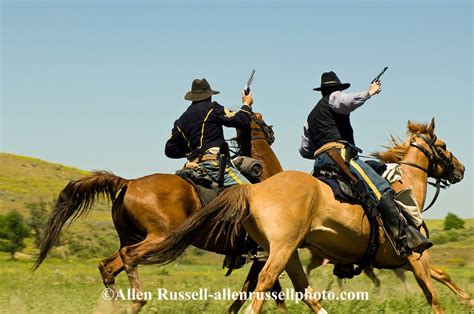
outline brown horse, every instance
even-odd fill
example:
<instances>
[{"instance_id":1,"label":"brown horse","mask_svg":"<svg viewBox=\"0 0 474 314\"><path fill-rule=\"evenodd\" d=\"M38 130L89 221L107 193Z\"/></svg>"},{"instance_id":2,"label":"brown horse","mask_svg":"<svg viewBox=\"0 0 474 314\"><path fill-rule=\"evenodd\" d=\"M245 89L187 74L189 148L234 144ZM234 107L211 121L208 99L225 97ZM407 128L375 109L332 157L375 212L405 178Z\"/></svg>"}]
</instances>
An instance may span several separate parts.
<instances>
[{"instance_id":1,"label":"brown horse","mask_svg":"<svg viewBox=\"0 0 474 314\"><path fill-rule=\"evenodd\" d=\"M111 256L106 258L99 263L99 269L106 287L116 290L115 279L124 269L134 290L140 291L137 267L147 255L157 250L161 242L169 232L177 228L190 216L202 208L200 198L191 184L177 175L165 174L155 174L132 180L127 180L104 171L97 171L91 175L68 184L61 193L45 229L39 255L33 269L39 267L58 238L64 224L88 213L100 195L104 195L113 201L112 212L113 221L120 240L120 249ZM260 179L264 180L281 171L282 167L270 146L274 139L272 128L265 124L261 115L256 112L253 116L250 128L238 130L237 141L241 150L241 155L255 158L263 161L263 172ZM264 263L256 261L251 268L244 289L250 289ZM223 254L231 253L234 247L228 245L218 244L213 251ZM145 304L145 300L134 300L133 311L137 312ZM242 303L235 302L229 310L237 312ZM278 301L279 306L285 308L284 302ZM279 292L280 286L276 282L275 289Z\"/></svg>"},{"instance_id":2,"label":"brown horse","mask_svg":"<svg viewBox=\"0 0 474 314\"><path fill-rule=\"evenodd\" d=\"M304 172L286 171L275 175L267 180L258 184L232 187L223 193L208 206L189 219L174 232L163 241L163 245L151 261L157 263L168 263L177 258L189 244L205 230L209 237L215 237L214 232L208 232L208 228L213 231L217 231L217 238L221 237L225 229L218 226L225 222L226 227L231 225L230 242L235 238L235 232L242 225L254 240L269 252L269 257L259 276L255 294L249 309L253 312L260 313L264 300L257 294L267 292L273 285L282 271L286 270L296 290L306 295L313 292L300 262L297 247L312 247L318 254L334 263L356 263L362 256L369 241L369 223L360 206L336 200L329 186ZM383 161L400 163L403 173L403 181L393 185L395 192L408 187L412 188L420 208L425 202L428 177L443 179L455 184L462 180L465 168L446 148L446 144L434 135L434 118L430 126L408 122L408 138L406 142L399 143L387 151L376 155ZM412 271L428 302L437 313L441 313L442 309L430 279L430 265L428 251L421 254L414 253L405 258L398 257L384 235L380 231L380 246L373 264L378 268L391 268L404 266ZM304 302L315 312L326 312L315 298L303 298Z\"/></svg>"}]
</instances>

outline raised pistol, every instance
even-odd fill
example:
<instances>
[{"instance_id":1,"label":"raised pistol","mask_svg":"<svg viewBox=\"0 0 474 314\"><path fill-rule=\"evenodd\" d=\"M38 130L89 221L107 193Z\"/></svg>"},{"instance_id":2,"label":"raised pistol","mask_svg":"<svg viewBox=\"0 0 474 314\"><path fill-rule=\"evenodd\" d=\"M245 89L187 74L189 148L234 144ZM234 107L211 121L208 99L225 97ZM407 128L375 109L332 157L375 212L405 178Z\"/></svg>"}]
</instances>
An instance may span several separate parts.
<instances>
[{"instance_id":1,"label":"raised pistol","mask_svg":"<svg viewBox=\"0 0 474 314\"><path fill-rule=\"evenodd\" d=\"M253 80L255 72L255 70L252 70L250 77L247 83L244 88L244 94L247 95L250 93L250 86Z\"/></svg>"},{"instance_id":2,"label":"raised pistol","mask_svg":"<svg viewBox=\"0 0 474 314\"><path fill-rule=\"evenodd\" d=\"M385 72L388 68L386 65L383 70L371 81L371 84L376 83L380 83L380 78Z\"/></svg>"}]
</instances>

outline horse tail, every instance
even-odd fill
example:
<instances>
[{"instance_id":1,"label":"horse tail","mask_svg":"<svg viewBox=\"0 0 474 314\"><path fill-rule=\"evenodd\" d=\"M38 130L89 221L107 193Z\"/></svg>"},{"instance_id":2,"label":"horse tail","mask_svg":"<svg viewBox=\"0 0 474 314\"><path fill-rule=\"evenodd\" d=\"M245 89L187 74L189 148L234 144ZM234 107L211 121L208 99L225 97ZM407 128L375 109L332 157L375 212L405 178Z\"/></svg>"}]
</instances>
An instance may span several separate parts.
<instances>
[{"instance_id":1,"label":"horse tail","mask_svg":"<svg viewBox=\"0 0 474 314\"><path fill-rule=\"evenodd\" d=\"M250 185L236 185L225 190L207 206L193 215L188 219L174 231L169 234L161 243L158 253L148 256L144 262L146 264L169 264L178 258L183 252L203 231L207 232L211 229L207 238L206 246L211 238L216 239L222 235L226 236L226 240L233 244L240 230L242 222L246 220L250 215L249 205L251 197Z\"/></svg>"},{"instance_id":2,"label":"horse tail","mask_svg":"<svg viewBox=\"0 0 474 314\"><path fill-rule=\"evenodd\" d=\"M129 181L113 174L107 171L95 171L90 175L78 180L69 182L66 187L62 190L50 217L43 231L39 255L32 269L36 270L44 260L52 246L56 243L62 228L66 222L72 217L69 223L70 224L79 217L86 216L100 196L103 195L109 200L113 202L118 191L128 184Z\"/></svg>"}]
</instances>

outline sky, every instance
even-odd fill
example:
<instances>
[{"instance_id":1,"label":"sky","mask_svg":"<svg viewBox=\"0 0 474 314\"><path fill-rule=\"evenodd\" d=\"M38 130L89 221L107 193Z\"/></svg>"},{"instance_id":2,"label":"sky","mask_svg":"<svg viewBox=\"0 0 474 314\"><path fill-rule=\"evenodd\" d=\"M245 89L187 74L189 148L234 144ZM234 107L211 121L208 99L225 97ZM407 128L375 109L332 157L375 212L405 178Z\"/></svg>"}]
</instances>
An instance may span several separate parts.
<instances>
[{"instance_id":1,"label":"sky","mask_svg":"<svg viewBox=\"0 0 474 314\"><path fill-rule=\"evenodd\" d=\"M320 85L321 72L334 70L343 82L352 83L350 91L367 89L371 79L385 66L390 67L382 78L382 92L350 115L357 144L366 154L382 149L391 134L405 138L407 120L428 122L435 116L437 134L466 167L465 180L442 192L435 206L424 217L443 218L448 211L464 217L473 217L473 103L472 50L473 10L471 1L143 1L71 1L3 1L1 7L1 151L35 157L88 170L105 169L127 178L134 178L157 172L171 173L182 166L185 160L170 160L164 154L164 146L174 122L189 105L183 98L195 78L207 78L213 88L222 92L213 98L225 107L237 109L240 105L240 93L252 69L256 70L253 86L254 110L262 113L267 123L274 125L276 141L272 146L285 169L311 171L313 162L300 158L298 151L303 123L321 95L311 89ZM231 138L235 133L230 128L225 134Z\"/></svg>"}]
</instances>

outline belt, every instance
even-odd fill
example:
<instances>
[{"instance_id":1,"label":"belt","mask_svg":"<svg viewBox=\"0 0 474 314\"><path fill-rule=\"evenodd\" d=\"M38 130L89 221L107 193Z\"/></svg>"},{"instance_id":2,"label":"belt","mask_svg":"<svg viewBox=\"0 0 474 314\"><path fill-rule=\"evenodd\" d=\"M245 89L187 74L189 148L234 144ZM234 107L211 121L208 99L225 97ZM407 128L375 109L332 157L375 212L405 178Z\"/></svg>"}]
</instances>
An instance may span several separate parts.
<instances>
[{"instance_id":1,"label":"belt","mask_svg":"<svg viewBox=\"0 0 474 314\"><path fill-rule=\"evenodd\" d=\"M338 149L346 147L345 146L345 144L340 142L328 142L315 151L314 156L315 157L328 150L334 148L338 148Z\"/></svg>"},{"instance_id":2,"label":"belt","mask_svg":"<svg viewBox=\"0 0 474 314\"><path fill-rule=\"evenodd\" d=\"M210 161L208 160L214 161L218 160L219 152L219 147L212 147L208 149L202 154L197 157L192 159L188 159L188 162L197 163L199 163L203 161Z\"/></svg>"},{"instance_id":3,"label":"belt","mask_svg":"<svg viewBox=\"0 0 474 314\"><path fill-rule=\"evenodd\" d=\"M206 154L199 157L189 161L190 162L199 163L205 161L216 161L218 159L218 155L210 154Z\"/></svg>"}]
</instances>

